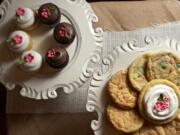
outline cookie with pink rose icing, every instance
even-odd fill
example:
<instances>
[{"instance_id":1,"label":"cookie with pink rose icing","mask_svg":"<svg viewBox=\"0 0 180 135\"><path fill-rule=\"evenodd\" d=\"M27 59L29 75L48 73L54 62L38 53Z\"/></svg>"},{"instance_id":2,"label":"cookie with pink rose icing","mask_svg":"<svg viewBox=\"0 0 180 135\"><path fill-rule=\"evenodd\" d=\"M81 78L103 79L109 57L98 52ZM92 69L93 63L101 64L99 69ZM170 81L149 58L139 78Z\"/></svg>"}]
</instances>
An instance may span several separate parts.
<instances>
[{"instance_id":1,"label":"cookie with pink rose icing","mask_svg":"<svg viewBox=\"0 0 180 135\"><path fill-rule=\"evenodd\" d=\"M32 47L32 41L30 37L26 32L22 31L15 31L13 32L12 32L8 38L7 37L6 42L10 50L17 53L21 53L27 50L30 50Z\"/></svg>"},{"instance_id":2,"label":"cookie with pink rose icing","mask_svg":"<svg viewBox=\"0 0 180 135\"><path fill-rule=\"evenodd\" d=\"M15 19L16 21L16 25L20 28L26 30L31 30L35 28L38 24L38 20L36 16L36 14L34 10L30 8L20 7L19 6L16 10Z\"/></svg>"},{"instance_id":3,"label":"cookie with pink rose icing","mask_svg":"<svg viewBox=\"0 0 180 135\"><path fill-rule=\"evenodd\" d=\"M31 51L27 51L22 54L18 60L18 63L21 69L28 72L35 72L39 70L41 68L43 60L42 61L42 56L37 52L33 50L29 50Z\"/></svg>"},{"instance_id":4,"label":"cookie with pink rose icing","mask_svg":"<svg viewBox=\"0 0 180 135\"><path fill-rule=\"evenodd\" d=\"M139 110L144 118L145 119L152 123L157 124L164 124L169 122L173 120L177 115L180 103L180 97L179 88L173 83L167 80L161 79L155 79L146 84L142 90L142 92L141 92L138 100Z\"/></svg>"},{"instance_id":5,"label":"cookie with pink rose icing","mask_svg":"<svg viewBox=\"0 0 180 135\"><path fill-rule=\"evenodd\" d=\"M59 6L58 8L55 4L51 3L46 3L42 5L41 5L38 11L38 16L40 21L44 24L53 26L57 24L57 22L58 24L61 18L61 12L59 8Z\"/></svg>"},{"instance_id":6,"label":"cookie with pink rose icing","mask_svg":"<svg viewBox=\"0 0 180 135\"><path fill-rule=\"evenodd\" d=\"M69 61L69 56L66 50L67 49L62 48L58 46L59 47L54 47L48 50L46 54L45 59L48 65L53 68L60 69L64 68L68 63Z\"/></svg>"},{"instance_id":7,"label":"cookie with pink rose icing","mask_svg":"<svg viewBox=\"0 0 180 135\"><path fill-rule=\"evenodd\" d=\"M72 43L75 37L75 30L73 26L73 25L70 24L65 22L61 22L63 23L60 23L55 27L54 32L54 36L55 40L63 45L66 45Z\"/></svg>"}]
</instances>

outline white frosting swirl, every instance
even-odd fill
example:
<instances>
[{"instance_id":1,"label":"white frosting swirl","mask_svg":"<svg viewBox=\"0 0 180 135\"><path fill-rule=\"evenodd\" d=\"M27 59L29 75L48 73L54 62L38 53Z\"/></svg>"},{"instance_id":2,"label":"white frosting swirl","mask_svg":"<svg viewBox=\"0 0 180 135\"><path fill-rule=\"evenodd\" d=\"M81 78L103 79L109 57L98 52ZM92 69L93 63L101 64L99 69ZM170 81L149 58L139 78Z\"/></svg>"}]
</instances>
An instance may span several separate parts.
<instances>
[{"instance_id":1,"label":"white frosting swirl","mask_svg":"<svg viewBox=\"0 0 180 135\"><path fill-rule=\"evenodd\" d=\"M23 8L25 12L23 16L18 16L17 19L17 23L18 27L23 28L21 29L25 29L31 27L33 25L34 25L36 18L35 20L35 15L32 9L28 8Z\"/></svg>"},{"instance_id":2,"label":"white frosting swirl","mask_svg":"<svg viewBox=\"0 0 180 135\"><path fill-rule=\"evenodd\" d=\"M42 65L42 56L37 52L33 50L29 50L31 51L27 51L22 54L21 59L25 59L24 58L26 55L30 54L35 57L34 58L32 61L33 62L27 62L23 64L20 64L21 69L25 71L32 72L36 71L40 69Z\"/></svg>"},{"instance_id":3,"label":"white frosting swirl","mask_svg":"<svg viewBox=\"0 0 180 135\"><path fill-rule=\"evenodd\" d=\"M143 101L144 105L147 115L150 119L157 120L159 121L168 119L173 117L176 113L178 109L178 100L177 96L172 88L166 85L162 84L158 84L150 88L150 89L145 95ZM160 111L159 112L154 109L154 106L157 101L160 94L164 94L162 95L169 97L169 107L164 110Z\"/></svg>"},{"instance_id":4,"label":"white frosting swirl","mask_svg":"<svg viewBox=\"0 0 180 135\"><path fill-rule=\"evenodd\" d=\"M19 52L20 53L26 50L26 49L30 44L30 38L28 34L26 32L22 31L14 31L14 32L10 34L9 38L11 39L15 37L17 35L21 36L22 38L22 42L19 44L14 45L14 43L13 42L9 42L8 45L8 46L10 49L11 50L15 52Z\"/></svg>"}]
</instances>

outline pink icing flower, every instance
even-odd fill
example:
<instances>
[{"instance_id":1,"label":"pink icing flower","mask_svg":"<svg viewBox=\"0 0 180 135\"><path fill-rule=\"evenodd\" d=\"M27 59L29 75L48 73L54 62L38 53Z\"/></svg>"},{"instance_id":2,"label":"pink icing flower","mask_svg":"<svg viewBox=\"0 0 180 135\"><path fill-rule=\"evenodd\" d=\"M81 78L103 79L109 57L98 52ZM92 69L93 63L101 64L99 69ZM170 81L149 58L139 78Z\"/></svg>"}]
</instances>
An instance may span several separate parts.
<instances>
[{"instance_id":1,"label":"pink icing flower","mask_svg":"<svg viewBox=\"0 0 180 135\"><path fill-rule=\"evenodd\" d=\"M16 15L19 16L23 16L25 12L26 11L22 8L17 8L16 11Z\"/></svg>"},{"instance_id":2,"label":"pink icing flower","mask_svg":"<svg viewBox=\"0 0 180 135\"><path fill-rule=\"evenodd\" d=\"M59 31L59 35L62 37L64 37L66 34L66 28L65 27L61 27Z\"/></svg>"},{"instance_id":3,"label":"pink icing flower","mask_svg":"<svg viewBox=\"0 0 180 135\"><path fill-rule=\"evenodd\" d=\"M29 55L28 53L25 57L24 55L24 61L30 63L33 61L34 57L33 55L29 53Z\"/></svg>"},{"instance_id":4,"label":"pink icing flower","mask_svg":"<svg viewBox=\"0 0 180 135\"><path fill-rule=\"evenodd\" d=\"M162 110L161 106L162 106L161 102L156 102L155 106L154 107L155 110L159 112Z\"/></svg>"},{"instance_id":5,"label":"pink icing flower","mask_svg":"<svg viewBox=\"0 0 180 135\"><path fill-rule=\"evenodd\" d=\"M160 97L160 99L158 99L158 101L155 103L154 108L158 112L165 110L165 109L169 108L169 98L167 96ZM162 96L162 95L161 95Z\"/></svg>"},{"instance_id":6,"label":"pink icing flower","mask_svg":"<svg viewBox=\"0 0 180 135\"><path fill-rule=\"evenodd\" d=\"M61 37L65 37L65 32L62 30L60 30L59 33Z\"/></svg>"},{"instance_id":7,"label":"pink icing flower","mask_svg":"<svg viewBox=\"0 0 180 135\"><path fill-rule=\"evenodd\" d=\"M48 56L49 58L53 58L56 54L56 53L55 49L50 50L48 52Z\"/></svg>"},{"instance_id":8,"label":"pink icing flower","mask_svg":"<svg viewBox=\"0 0 180 135\"><path fill-rule=\"evenodd\" d=\"M48 8L44 8L43 10L42 8L41 16L45 18L48 18L51 14L50 10Z\"/></svg>"},{"instance_id":9,"label":"pink icing flower","mask_svg":"<svg viewBox=\"0 0 180 135\"><path fill-rule=\"evenodd\" d=\"M22 36L18 35L15 35L12 39L14 44L17 45L22 43Z\"/></svg>"},{"instance_id":10,"label":"pink icing flower","mask_svg":"<svg viewBox=\"0 0 180 135\"><path fill-rule=\"evenodd\" d=\"M64 26L62 26L59 31L59 35L62 37L65 37L67 30Z\"/></svg>"}]
</instances>

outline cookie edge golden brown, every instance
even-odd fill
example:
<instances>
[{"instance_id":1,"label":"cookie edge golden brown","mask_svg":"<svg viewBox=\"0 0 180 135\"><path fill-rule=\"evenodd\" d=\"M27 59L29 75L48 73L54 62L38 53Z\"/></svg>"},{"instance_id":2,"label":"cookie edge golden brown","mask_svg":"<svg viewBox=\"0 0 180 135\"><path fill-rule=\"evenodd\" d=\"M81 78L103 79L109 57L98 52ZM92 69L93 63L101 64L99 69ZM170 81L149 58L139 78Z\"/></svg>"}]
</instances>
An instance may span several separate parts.
<instances>
[{"instance_id":1,"label":"cookie edge golden brown","mask_svg":"<svg viewBox=\"0 0 180 135\"><path fill-rule=\"evenodd\" d=\"M142 118L141 117L140 113L138 117L141 118L141 124L140 122L139 126L136 126L138 127L133 130L124 130L122 127L121 129L119 128L115 125L114 124L112 118L110 118L110 113L109 115L110 111L109 113L109 108L118 109L116 110L122 111L120 110L124 111L128 111L126 112L131 111L139 111L137 110L133 110L135 109L129 110L125 110L118 108L111 104L112 105L108 105L106 111L107 114L106 114L109 121L112 125L114 128L115 128L119 131L123 133L132 133L138 131L142 126L143 128L144 123L144 119Z\"/></svg>"},{"instance_id":2,"label":"cookie edge golden brown","mask_svg":"<svg viewBox=\"0 0 180 135\"><path fill-rule=\"evenodd\" d=\"M119 71L114 74L108 82L107 89L108 92L110 96L114 103L115 103L120 107L124 109L132 109L136 107L137 105L138 97L138 93L134 90L133 86L130 85L132 84L126 84L129 85L129 88L126 88L131 92L135 92L133 93L137 95L136 96L132 95L133 96L137 99L136 100L134 104L135 105L129 106L123 103L120 103L116 97L114 97L112 93L113 93L112 89L112 85L116 85L112 82L112 78L116 76L121 74L123 71L127 76L127 80L128 78L128 70L124 69L123 69ZM129 79L127 82L128 83L129 82L130 83Z\"/></svg>"},{"instance_id":3,"label":"cookie edge golden brown","mask_svg":"<svg viewBox=\"0 0 180 135\"><path fill-rule=\"evenodd\" d=\"M143 58L144 59L146 59L146 64L147 64L149 56L153 53L151 52L147 52L145 53L144 53L137 57L131 64L128 69L128 75L130 82L135 89L139 92L143 89L142 88L138 88L140 87L135 83L137 82L134 82L133 76L134 72L132 71L134 71L134 67L138 64L139 60ZM146 75L146 70L144 69L145 77ZM148 83L148 80L146 77L147 81Z\"/></svg>"}]
</instances>

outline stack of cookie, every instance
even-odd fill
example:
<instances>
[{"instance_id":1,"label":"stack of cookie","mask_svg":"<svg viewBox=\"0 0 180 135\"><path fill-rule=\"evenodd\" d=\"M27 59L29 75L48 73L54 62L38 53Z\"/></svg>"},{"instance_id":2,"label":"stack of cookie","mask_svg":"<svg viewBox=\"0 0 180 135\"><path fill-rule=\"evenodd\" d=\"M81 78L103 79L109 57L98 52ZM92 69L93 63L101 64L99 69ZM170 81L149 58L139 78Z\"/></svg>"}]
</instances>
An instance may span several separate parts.
<instances>
[{"instance_id":1,"label":"stack of cookie","mask_svg":"<svg viewBox=\"0 0 180 135\"><path fill-rule=\"evenodd\" d=\"M130 133L134 135L172 135L176 135L180 134L180 89L179 91L180 83L180 58L174 54L170 52L152 52L143 54L137 58L133 62L128 69L121 70L112 76L108 83L108 92L113 102L108 104L107 111L107 115L109 120L116 129L123 133Z\"/></svg>"}]
</instances>

